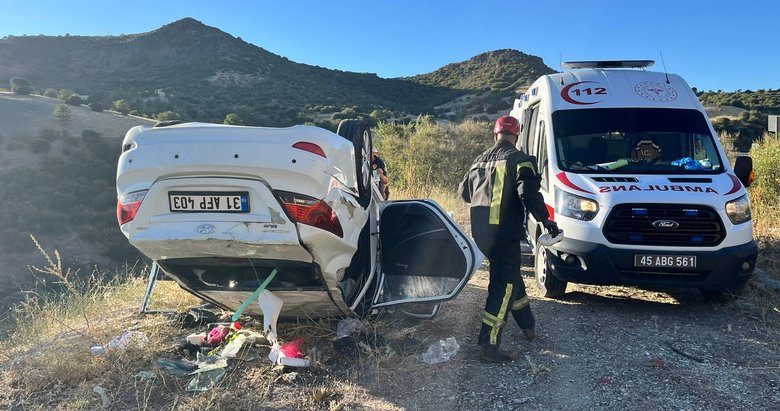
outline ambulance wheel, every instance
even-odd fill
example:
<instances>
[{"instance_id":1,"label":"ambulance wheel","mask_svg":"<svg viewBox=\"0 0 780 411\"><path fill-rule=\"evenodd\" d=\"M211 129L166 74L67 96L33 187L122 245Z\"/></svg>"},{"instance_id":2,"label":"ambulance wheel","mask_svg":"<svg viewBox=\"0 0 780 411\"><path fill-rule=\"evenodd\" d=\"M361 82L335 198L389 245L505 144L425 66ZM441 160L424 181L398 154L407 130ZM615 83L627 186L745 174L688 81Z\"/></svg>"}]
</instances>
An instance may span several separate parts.
<instances>
[{"instance_id":1,"label":"ambulance wheel","mask_svg":"<svg viewBox=\"0 0 780 411\"><path fill-rule=\"evenodd\" d=\"M560 280L553 275L551 265L548 258L548 250L543 246L537 242L535 256L535 276L537 287L542 293L544 297L558 299L562 298L565 294L567 282Z\"/></svg>"},{"instance_id":2,"label":"ambulance wheel","mask_svg":"<svg viewBox=\"0 0 780 411\"><path fill-rule=\"evenodd\" d=\"M358 202L363 208L367 208L371 200L372 156L372 142L371 133L368 122L361 120L342 120L337 129L337 134L351 141L354 147L358 198Z\"/></svg>"}]
</instances>

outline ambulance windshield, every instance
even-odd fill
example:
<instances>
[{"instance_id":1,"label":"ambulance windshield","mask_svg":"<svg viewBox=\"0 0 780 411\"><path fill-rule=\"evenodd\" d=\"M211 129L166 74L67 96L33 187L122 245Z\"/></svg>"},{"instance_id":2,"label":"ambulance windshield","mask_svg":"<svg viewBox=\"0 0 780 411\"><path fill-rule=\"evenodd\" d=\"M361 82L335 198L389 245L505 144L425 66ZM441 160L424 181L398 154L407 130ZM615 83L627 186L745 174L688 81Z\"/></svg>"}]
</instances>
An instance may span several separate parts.
<instances>
[{"instance_id":1,"label":"ambulance windshield","mask_svg":"<svg viewBox=\"0 0 780 411\"><path fill-rule=\"evenodd\" d=\"M716 146L704 116L698 110L649 108L608 108L598 109L558 110L552 116L555 133L555 148L560 169L578 173L653 174L714 174L723 172L724 168Z\"/></svg>"}]
</instances>

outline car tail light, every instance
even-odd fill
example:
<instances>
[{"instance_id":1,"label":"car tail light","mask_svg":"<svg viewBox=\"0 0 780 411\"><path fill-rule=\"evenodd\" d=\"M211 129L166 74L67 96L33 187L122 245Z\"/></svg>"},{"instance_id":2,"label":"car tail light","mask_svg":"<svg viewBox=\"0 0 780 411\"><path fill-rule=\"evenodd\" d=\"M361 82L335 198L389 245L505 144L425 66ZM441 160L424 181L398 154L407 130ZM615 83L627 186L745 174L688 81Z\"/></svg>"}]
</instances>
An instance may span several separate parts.
<instances>
[{"instance_id":1,"label":"car tail light","mask_svg":"<svg viewBox=\"0 0 780 411\"><path fill-rule=\"evenodd\" d=\"M343 231L337 216L330 206L323 201L310 197L294 193L279 191L275 191L293 221L322 229L332 233L343 238Z\"/></svg>"},{"instance_id":2,"label":"car tail light","mask_svg":"<svg viewBox=\"0 0 780 411\"><path fill-rule=\"evenodd\" d=\"M318 155L324 158L327 158L324 152L321 147L314 143L306 142L301 141L301 142L294 143L292 147Z\"/></svg>"},{"instance_id":3,"label":"car tail light","mask_svg":"<svg viewBox=\"0 0 780 411\"><path fill-rule=\"evenodd\" d=\"M142 190L124 194L119 197L117 204L117 219L120 226L133 220L148 190Z\"/></svg>"}]
</instances>

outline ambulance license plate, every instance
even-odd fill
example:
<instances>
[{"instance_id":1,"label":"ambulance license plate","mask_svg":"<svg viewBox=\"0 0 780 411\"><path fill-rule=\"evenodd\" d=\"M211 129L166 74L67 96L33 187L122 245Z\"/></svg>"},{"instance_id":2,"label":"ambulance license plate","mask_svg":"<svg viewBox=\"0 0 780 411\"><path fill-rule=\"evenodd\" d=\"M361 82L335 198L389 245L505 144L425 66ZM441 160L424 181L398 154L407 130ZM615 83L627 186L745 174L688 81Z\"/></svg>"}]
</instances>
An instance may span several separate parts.
<instances>
[{"instance_id":1,"label":"ambulance license plate","mask_svg":"<svg viewBox=\"0 0 780 411\"><path fill-rule=\"evenodd\" d=\"M696 268L697 260L696 256L672 255L642 255L638 254L634 256L634 267L650 267L673 268Z\"/></svg>"},{"instance_id":2,"label":"ambulance license plate","mask_svg":"<svg viewBox=\"0 0 780 411\"><path fill-rule=\"evenodd\" d=\"M249 212L248 192L184 192L172 191L168 193L169 197L169 206L171 212L199 212L242 213Z\"/></svg>"}]
</instances>

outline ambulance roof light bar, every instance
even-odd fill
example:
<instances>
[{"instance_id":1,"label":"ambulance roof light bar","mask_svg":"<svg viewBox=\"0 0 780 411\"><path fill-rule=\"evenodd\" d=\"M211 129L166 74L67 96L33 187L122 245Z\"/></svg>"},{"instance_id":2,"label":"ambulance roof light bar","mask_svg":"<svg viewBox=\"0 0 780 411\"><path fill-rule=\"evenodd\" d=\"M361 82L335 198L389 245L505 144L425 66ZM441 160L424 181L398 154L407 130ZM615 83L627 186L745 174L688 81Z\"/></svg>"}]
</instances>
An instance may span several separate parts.
<instances>
[{"instance_id":1,"label":"ambulance roof light bar","mask_svg":"<svg viewBox=\"0 0 780 411\"><path fill-rule=\"evenodd\" d=\"M570 61L561 63L561 67L564 69L570 69L593 68L599 69L616 68L645 68L655 64L655 60L602 60L598 61Z\"/></svg>"}]
</instances>

